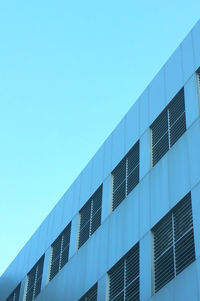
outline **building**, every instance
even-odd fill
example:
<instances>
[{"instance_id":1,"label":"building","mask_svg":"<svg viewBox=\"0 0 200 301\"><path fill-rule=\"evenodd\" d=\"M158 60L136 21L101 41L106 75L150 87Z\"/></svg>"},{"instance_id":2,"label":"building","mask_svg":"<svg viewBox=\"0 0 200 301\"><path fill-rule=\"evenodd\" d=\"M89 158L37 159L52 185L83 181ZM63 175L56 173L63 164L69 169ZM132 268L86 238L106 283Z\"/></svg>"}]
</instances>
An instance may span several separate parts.
<instances>
[{"instance_id":1,"label":"building","mask_svg":"<svg viewBox=\"0 0 200 301\"><path fill-rule=\"evenodd\" d=\"M102 300L119 301L123 300L196 301L200 299L200 132L200 22L198 22L112 133L24 247L2 276L0 280L0 301L55 301Z\"/></svg>"}]
</instances>

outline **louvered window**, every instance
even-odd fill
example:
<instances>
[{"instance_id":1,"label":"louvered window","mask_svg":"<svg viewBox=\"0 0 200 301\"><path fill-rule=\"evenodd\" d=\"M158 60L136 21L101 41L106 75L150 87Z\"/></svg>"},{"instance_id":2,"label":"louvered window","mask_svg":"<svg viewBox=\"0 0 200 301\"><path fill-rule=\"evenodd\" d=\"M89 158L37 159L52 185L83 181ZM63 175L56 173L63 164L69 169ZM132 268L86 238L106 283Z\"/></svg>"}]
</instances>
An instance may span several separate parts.
<instances>
[{"instance_id":1,"label":"louvered window","mask_svg":"<svg viewBox=\"0 0 200 301\"><path fill-rule=\"evenodd\" d=\"M31 270L28 274L27 276L28 280L27 285L26 296L25 300L27 301L31 301L35 299L38 294L39 294L41 289L41 285L43 269L44 259L44 254Z\"/></svg>"},{"instance_id":2,"label":"louvered window","mask_svg":"<svg viewBox=\"0 0 200 301\"><path fill-rule=\"evenodd\" d=\"M198 96L200 102L200 68L196 71L197 84Z\"/></svg>"},{"instance_id":3,"label":"louvered window","mask_svg":"<svg viewBox=\"0 0 200 301\"><path fill-rule=\"evenodd\" d=\"M113 171L112 174L113 186L112 199L113 199L112 206L113 211L127 196L134 188L139 182L139 140L128 153L120 162L117 166Z\"/></svg>"},{"instance_id":4,"label":"louvered window","mask_svg":"<svg viewBox=\"0 0 200 301\"><path fill-rule=\"evenodd\" d=\"M182 88L173 99L169 104L165 110L161 113L151 126L152 138L152 166L154 166L164 155L175 143L182 135L186 130L185 111L184 92L184 88Z\"/></svg>"},{"instance_id":5,"label":"louvered window","mask_svg":"<svg viewBox=\"0 0 200 301\"><path fill-rule=\"evenodd\" d=\"M19 301L20 288L21 284L21 282L12 293L6 300L7 301Z\"/></svg>"},{"instance_id":6,"label":"louvered window","mask_svg":"<svg viewBox=\"0 0 200 301\"><path fill-rule=\"evenodd\" d=\"M84 296L79 299L79 301L97 301L97 282Z\"/></svg>"},{"instance_id":7,"label":"louvered window","mask_svg":"<svg viewBox=\"0 0 200 301\"><path fill-rule=\"evenodd\" d=\"M139 287L139 242L116 264L114 266L108 273L109 279L109 301L139 301L140 297L139 296L140 292Z\"/></svg>"},{"instance_id":8,"label":"louvered window","mask_svg":"<svg viewBox=\"0 0 200 301\"><path fill-rule=\"evenodd\" d=\"M156 292L177 275L195 260L195 251L194 242L193 223L191 201L191 197L190 192L153 228L154 246L154 291Z\"/></svg>"},{"instance_id":9,"label":"louvered window","mask_svg":"<svg viewBox=\"0 0 200 301\"><path fill-rule=\"evenodd\" d=\"M92 196L79 212L80 216L80 221L79 242L79 249L88 239L97 229L101 224L101 217L102 197L102 187L101 185L98 189Z\"/></svg>"},{"instance_id":10,"label":"louvered window","mask_svg":"<svg viewBox=\"0 0 200 301\"><path fill-rule=\"evenodd\" d=\"M62 268L67 262L68 261L69 251L70 238L71 228L71 224L70 222L61 234L58 237L54 242L51 247L51 252L52 250L51 256L51 260L50 275L49 279L52 280L55 276Z\"/></svg>"}]
</instances>

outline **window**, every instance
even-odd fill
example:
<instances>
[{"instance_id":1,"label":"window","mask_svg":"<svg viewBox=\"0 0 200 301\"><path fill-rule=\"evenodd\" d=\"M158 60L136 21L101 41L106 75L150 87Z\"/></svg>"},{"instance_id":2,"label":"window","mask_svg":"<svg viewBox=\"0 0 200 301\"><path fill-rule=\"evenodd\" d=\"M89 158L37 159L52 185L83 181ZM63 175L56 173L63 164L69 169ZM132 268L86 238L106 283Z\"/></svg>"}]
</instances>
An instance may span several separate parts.
<instances>
[{"instance_id":1,"label":"window","mask_svg":"<svg viewBox=\"0 0 200 301\"><path fill-rule=\"evenodd\" d=\"M164 155L176 142L182 135L186 130L185 112L184 93L184 88L182 88L173 99L169 104L165 110L161 113L151 126L152 138L152 166L154 166Z\"/></svg>"},{"instance_id":2,"label":"window","mask_svg":"<svg viewBox=\"0 0 200 301\"><path fill-rule=\"evenodd\" d=\"M97 283L82 297L80 297L82 298L78 300L80 301L97 301Z\"/></svg>"},{"instance_id":3,"label":"window","mask_svg":"<svg viewBox=\"0 0 200 301\"><path fill-rule=\"evenodd\" d=\"M191 201L191 197L190 192L153 228L154 246L154 291L156 292L177 275L195 260L194 234L193 233L193 223Z\"/></svg>"},{"instance_id":4,"label":"window","mask_svg":"<svg viewBox=\"0 0 200 301\"><path fill-rule=\"evenodd\" d=\"M108 273L109 279L109 301L139 301L139 293L140 295L139 286L139 242L119 261L116 263Z\"/></svg>"},{"instance_id":5,"label":"window","mask_svg":"<svg viewBox=\"0 0 200 301\"><path fill-rule=\"evenodd\" d=\"M38 294L39 294L41 289L41 285L43 269L44 259L44 254L31 270L28 274L27 277L28 277L26 295L25 301L31 301L35 299Z\"/></svg>"},{"instance_id":6,"label":"window","mask_svg":"<svg viewBox=\"0 0 200 301\"><path fill-rule=\"evenodd\" d=\"M79 242L79 249L88 239L97 229L101 224L101 217L102 197L102 185L101 185L79 212L80 216L80 221Z\"/></svg>"},{"instance_id":7,"label":"window","mask_svg":"<svg viewBox=\"0 0 200 301\"><path fill-rule=\"evenodd\" d=\"M20 288L21 284L21 282L15 289L12 293L6 300L7 301L19 301Z\"/></svg>"},{"instance_id":8,"label":"window","mask_svg":"<svg viewBox=\"0 0 200 301\"><path fill-rule=\"evenodd\" d=\"M124 157L113 171L112 174L113 186L112 199L113 197L112 208L113 210L121 203L134 188L139 182L139 140L132 148L125 157Z\"/></svg>"},{"instance_id":9,"label":"window","mask_svg":"<svg viewBox=\"0 0 200 301\"><path fill-rule=\"evenodd\" d=\"M197 83L198 97L199 103L200 101L200 68L198 68L198 70L196 72Z\"/></svg>"},{"instance_id":10,"label":"window","mask_svg":"<svg viewBox=\"0 0 200 301\"><path fill-rule=\"evenodd\" d=\"M50 275L49 279L52 280L55 276L62 268L67 262L68 261L69 251L70 238L71 228L71 223L69 223L62 233L58 236L58 237L54 242L51 247L52 248L51 251L52 251L51 256L51 260Z\"/></svg>"}]
</instances>

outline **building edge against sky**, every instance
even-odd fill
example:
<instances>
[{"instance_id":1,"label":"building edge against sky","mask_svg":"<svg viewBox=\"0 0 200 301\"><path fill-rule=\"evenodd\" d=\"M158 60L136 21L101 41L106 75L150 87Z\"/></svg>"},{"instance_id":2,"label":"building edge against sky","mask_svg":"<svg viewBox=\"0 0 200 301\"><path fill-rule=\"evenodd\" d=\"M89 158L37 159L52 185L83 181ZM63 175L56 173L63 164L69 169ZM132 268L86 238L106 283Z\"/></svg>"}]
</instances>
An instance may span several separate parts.
<instances>
[{"instance_id":1,"label":"building edge against sky","mask_svg":"<svg viewBox=\"0 0 200 301\"><path fill-rule=\"evenodd\" d=\"M197 71L200 66L200 20L169 59L122 120L74 182L0 278L0 301L9 300L46 300L50 301L79 300L89 291L96 296L93 300L112 300L111 293L112 282L116 270L130 260L133 264L136 274L129 277L133 279L130 284L124 280L123 295L128 294L128 287L134 284L139 295L132 300L190 300L200 300L200 168L198 162L200 151L199 84ZM182 269L179 246L188 233L192 233L187 243L190 247L191 260ZM159 259L172 251L173 263L170 256L163 259L171 265L175 273L164 275L161 280L157 273ZM157 250L156 239L160 232L165 231L169 241L162 243L168 245L163 252ZM152 149L163 153L154 165L152 158ZM169 147L164 151L162 145L156 149L156 145L165 137ZM156 143L152 134L161 135L156 125L163 127L163 134ZM175 111L182 110L178 116L172 117L177 102L179 107ZM181 135L173 124L182 122L177 128L182 130ZM170 225L168 229L160 230L164 224ZM179 216L181 211L184 216L181 223ZM116 195L116 205L113 206L114 195ZM124 184L125 190L118 192ZM182 230L183 224L189 226ZM120 178L117 185L114 180ZM126 274L123 279L129 279ZM174 134L175 141L171 141Z\"/></svg>"}]
</instances>

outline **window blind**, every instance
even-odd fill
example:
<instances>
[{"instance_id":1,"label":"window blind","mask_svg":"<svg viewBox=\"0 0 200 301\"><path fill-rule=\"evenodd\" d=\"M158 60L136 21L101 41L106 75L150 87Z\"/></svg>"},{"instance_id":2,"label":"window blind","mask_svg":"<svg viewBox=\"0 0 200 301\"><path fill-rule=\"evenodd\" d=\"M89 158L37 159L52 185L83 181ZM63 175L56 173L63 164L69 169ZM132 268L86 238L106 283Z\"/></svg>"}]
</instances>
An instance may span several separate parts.
<instances>
[{"instance_id":1,"label":"window blind","mask_svg":"<svg viewBox=\"0 0 200 301\"><path fill-rule=\"evenodd\" d=\"M54 242L51 247L52 253L51 261L50 274L50 280L52 280L55 276L62 268L67 262L68 261L69 251L70 238L71 228L71 224L70 222L67 226Z\"/></svg>"},{"instance_id":2,"label":"window blind","mask_svg":"<svg viewBox=\"0 0 200 301\"><path fill-rule=\"evenodd\" d=\"M44 259L44 254L40 259L34 266L28 274L27 277L28 280L26 294L26 301L31 301L35 299L38 294L39 294L41 289L41 285L43 269Z\"/></svg>"},{"instance_id":3,"label":"window blind","mask_svg":"<svg viewBox=\"0 0 200 301\"><path fill-rule=\"evenodd\" d=\"M153 123L150 128L151 128L152 138L152 165L154 166L164 155L176 142L182 135L186 130L185 110L184 93L184 88L182 88L176 95L169 104L157 118Z\"/></svg>"},{"instance_id":4,"label":"window blind","mask_svg":"<svg viewBox=\"0 0 200 301\"><path fill-rule=\"evenodd\" d=\"M114 265L108 273L109 279L109 301L119 300L124 301L139 301L140 290L139 287L139 242L121 259Z\"/></svg>"},{"instance_id":5,"label":"window blind","mask_svg":"<svg viewBox=\"0 0 200 301\"><path fill-rule=\"evenodd\" d=\"M22 283L20 283L11 294L6 300L7 301L19 301L20 288L21 284Z\"/></svg>"},{"instance_id":6,"label":"window blind","mask_svg":"<svg viewBox=\"0 0 200 301\"><path fill-rule=\"evenodd\" d=\"M193 223L191 201L191 194L189 192L154 228L153 227L154 247L154 275L155 279L154 288L156 292L177 275L190 264L195 260L195 251L194 242Z\"/></svg>"},{"instance_id":7,"label":"window blind","mask_svg":"<svg viewBox=\"0 0 200 301\"><path fill-rule=\"evenodd\" d=\"M113 197L112 208L113 210L121 203L134 188L139 182L139 140L128 153L120 162L117 166L112 172L113 186L112 199Z\"/></svg>"},{"instance_id":8,"label":"window blind","mask_svg":"<svg viewBox=\"0 0 200 301\"><path fill-rule=\"evenodd\" d=\"M79 301L97 301L97 282L84 296L79 299Z\"/></svg>"},{"instance_id":9,"label":"window blind","mask_svg":"<svg viewBox=\"0 0 200 301\"><path fill-rule=\"evenodd\" d=\"M101 224L101 218L102 198L102 185L101 185L79 212L80 216L80 223L79 238L78 247L80 248L88 239L97 229Z\"/></svg>"}]
</instances>

